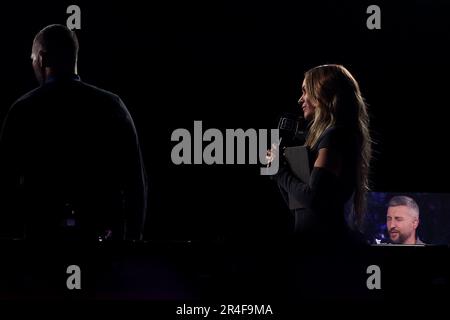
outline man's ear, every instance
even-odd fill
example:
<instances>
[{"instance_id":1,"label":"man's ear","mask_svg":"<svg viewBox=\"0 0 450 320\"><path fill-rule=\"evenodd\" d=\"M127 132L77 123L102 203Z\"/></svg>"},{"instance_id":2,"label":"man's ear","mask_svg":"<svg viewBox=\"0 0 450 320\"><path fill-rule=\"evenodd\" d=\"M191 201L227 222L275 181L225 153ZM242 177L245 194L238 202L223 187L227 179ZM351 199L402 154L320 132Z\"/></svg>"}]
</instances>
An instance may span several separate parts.
<instances>
[{"instance_id":1,"label":"man's ear","mask_svg":"<svg viewBox=\"0 0 450 320\"><path fill-rule=\"evenodd\" d=\"M40 50L38 54L38 61L40 68L45 69L47 67L49 67L49 60L48 53L44 51Z\"/></svg>"},{"instance_id":2,"label":"man's ear","mask_svg":"<svg viewBox=\"0 0 450 320\"><path fill-rule=\"evenodd\" d=\"M413 223L414 229L418 229L417 228L419 224L419 219L414 219Z\"/></svg>"}]
</instances>

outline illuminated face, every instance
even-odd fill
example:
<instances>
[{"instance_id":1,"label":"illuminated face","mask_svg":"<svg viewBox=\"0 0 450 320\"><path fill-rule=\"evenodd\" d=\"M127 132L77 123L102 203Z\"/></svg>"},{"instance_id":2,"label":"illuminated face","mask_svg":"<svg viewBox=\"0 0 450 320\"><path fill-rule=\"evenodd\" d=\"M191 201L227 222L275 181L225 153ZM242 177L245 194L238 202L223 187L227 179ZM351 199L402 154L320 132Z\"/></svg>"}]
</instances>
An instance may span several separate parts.
<instances>
[{"instance_id":1,"label":"illuminated face","mask_svg":"<svg viewBox=\"0 0 450 320\"><path fill-rule=\"evenodd\" d=\"M414 210L406 206L401 205L399 206L388 207L387 218L387 227L389 234L390 239L393 243L400 244L415 244L416 238L416 230L418 225L418 221L417 214Z\"/></svg>"},{"instance_id":2,"label":"illuminated face","mask_svg":"<svg viewBox=\"0 0 450 320\"><path fill-rule=\"evenodd\" d=\"M302 88L302 95L299 101L298 102L302 109L304 118L308 121L310 121L314 119L315 108L316 108L311 102L311 101L306 91L305 81L303 81Z\"/></svg>"}]
</instances>

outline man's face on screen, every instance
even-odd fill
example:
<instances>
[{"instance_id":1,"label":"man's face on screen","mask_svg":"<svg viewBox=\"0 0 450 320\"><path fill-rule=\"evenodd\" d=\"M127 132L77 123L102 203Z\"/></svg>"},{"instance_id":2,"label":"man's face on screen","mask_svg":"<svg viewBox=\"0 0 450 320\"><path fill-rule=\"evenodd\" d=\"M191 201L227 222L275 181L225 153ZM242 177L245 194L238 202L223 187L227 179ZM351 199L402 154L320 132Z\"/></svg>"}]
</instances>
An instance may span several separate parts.
<instances>
[{"instance_id":1,"label":"man's face on screen","mask_svg":"<svg viewBox=\"0 0 450 320\"><path fill-rule=\"evenodd\" d=\"M387 218L387 227L389 234L390 239L393 243L402 244L414 244L416 237L416 229L418 225L418 220L414 214L413 209L406 206L399 206L388 207Z\"/></svg>"}]
</instances>

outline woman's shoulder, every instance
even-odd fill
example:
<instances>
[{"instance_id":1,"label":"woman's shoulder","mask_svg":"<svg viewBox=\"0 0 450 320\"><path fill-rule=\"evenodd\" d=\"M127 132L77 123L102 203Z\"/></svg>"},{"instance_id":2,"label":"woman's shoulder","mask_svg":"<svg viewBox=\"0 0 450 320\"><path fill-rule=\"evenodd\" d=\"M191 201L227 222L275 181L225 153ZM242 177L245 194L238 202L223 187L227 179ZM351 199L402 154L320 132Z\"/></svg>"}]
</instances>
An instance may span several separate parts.
<instances>
[{"instance_id":1,"label":"woman's shoulder","mask_svg":"<svg viewBox=\"0 0 450 320\"><path fill-rule=\"evenodd\" d=\"M323 132L317 143L318 149L325 148L338 148L346 146L344 145L352 144L353 140L357 137L356 131L349 128L342 126L336 125L328 128Z\"/></svg>"},{"instance_id":2,"label":"woman's shoulder","mask_svg":"<svg viewBox=\"0 0 450 320\"><path fill-rule=\"evenodd\" d=\"M355 129L347 127L348 126L338 125L333 125L324 130L322 136L329 135L335 135L350 134L350 133L355 131Z\"/></svg>"}]
</instances>

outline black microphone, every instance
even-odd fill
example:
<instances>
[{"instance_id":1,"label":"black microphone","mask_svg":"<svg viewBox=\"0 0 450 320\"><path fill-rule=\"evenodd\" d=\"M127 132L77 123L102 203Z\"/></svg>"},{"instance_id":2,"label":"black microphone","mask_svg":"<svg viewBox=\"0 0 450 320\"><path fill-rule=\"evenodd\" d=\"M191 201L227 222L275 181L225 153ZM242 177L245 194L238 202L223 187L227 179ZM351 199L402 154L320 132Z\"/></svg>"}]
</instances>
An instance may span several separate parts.
<instances>
[{"instance_id":1,"label":"black microphone","mask_svg":"<svg viewBox=\"0 0 450 320\"><path fill-rule=\"evenodd\" d=\"M303 116L291 113L284 113L279 116L278 126L280 137L283 141L283 147L303 145L305 142L305 120Z\"/></svg>"}]
</instances>

